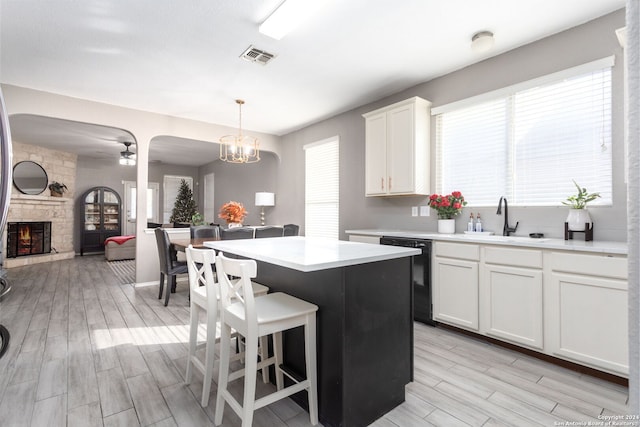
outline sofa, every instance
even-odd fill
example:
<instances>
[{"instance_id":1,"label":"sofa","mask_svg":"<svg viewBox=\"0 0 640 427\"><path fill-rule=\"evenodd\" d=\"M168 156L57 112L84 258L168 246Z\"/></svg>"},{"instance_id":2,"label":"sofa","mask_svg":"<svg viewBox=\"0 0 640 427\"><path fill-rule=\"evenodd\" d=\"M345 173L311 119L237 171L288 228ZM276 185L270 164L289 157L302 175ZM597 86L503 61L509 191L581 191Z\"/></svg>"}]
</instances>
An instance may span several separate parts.
<instances>
[{"instance_id":1,"label":"sofa","mask_svg":"<svg viewBox=\"0 0 640 427\"><path fill-rule=\"evenodd\" d=\"M135 259L136 243L135 236L131 235L129 236L118 236L110 237L105 240L105 258L109 261Z\"/></svg>"}]
</instances>

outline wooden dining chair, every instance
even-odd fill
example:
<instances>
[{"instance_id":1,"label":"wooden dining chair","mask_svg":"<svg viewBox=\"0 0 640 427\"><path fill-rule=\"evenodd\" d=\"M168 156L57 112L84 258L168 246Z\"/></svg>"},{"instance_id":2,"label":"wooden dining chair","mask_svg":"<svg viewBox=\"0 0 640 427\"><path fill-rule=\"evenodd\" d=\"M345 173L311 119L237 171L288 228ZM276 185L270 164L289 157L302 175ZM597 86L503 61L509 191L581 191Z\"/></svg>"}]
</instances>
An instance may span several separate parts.
<instances>
[{"instance_id":1,"label":"wooden dining chair","mask_svg":"<svg viewBox=\"0 0 640 427\"><path fill-rule=\"evenodd\" d=\"M186 262L177 260L176 252L172 248L168 234L163 228L156 228L154 231L155 233L158 251L160 270L159 295L157 299L161 299L164 285L165 277L167 280L167 285L165 293L165 300L164 305L167 306L170 298L170 293L175 292L176 282L176 276L179 274L186 274L188 270Z\"/></svg>"},{"instance_id":2,"label":"wooden dining chair","mask_svg":"<svg viewBox=\"0 0 640 427\"><path fill-rule=\"evenodd\" d=\"M219 302L219 286L215 279L213 268L215 261L215 251L211 249L197 249L190 245L186 249L186 254L189 277L190 305L189 344L185 383L190 384L194 367L203 374L203 384L201 400L201 406L206 407L208 404L214 368L215 350ZM197 343L200 312L206 313L206 340L202 343ZM252 294L257 297L268 293L270 288L252 281ZM267 342L265 338L261 343L261 360L266 357ZM196 356L196 351L205 346L204 362ZM268 375L266 367L263 371L263 381L268 383Z\"/></svg>"},{"instance_id":3,"label":"wooden dining chair","mask_svg":"<svg viewBox=\"0 0 640 427\"><path fill-rule=\"evenodd\" d=\"M235 411L242 420L242 427L248 427L252 425L254 411L276 401L303 390L307 390L310 419L312 425L318 424L316 345L316 318L317 306L279 291L255 299L251 290L251 278L255 277L257 272L256 260L236 259L227 258L222 252L216 258L216 267L221 295L220 301L221 337L220 363L215 415L215 425L221 425L226 402ZM304 326L305 342L305 363L306 379L300 380L289 375L280 367L283 362L282 332L300 326ZM256 382L256 370L271 365L275 365L277 391L258 399L255 398ZM232 328L245 338L244 368L230 373L230 340ZM274 356L257 362L258 344L260 338L273 334ZM244 393L241 405L228 390L228 383L244 376ZM296 384L284 388L283 372Z\"/></svg>"}]
</instances>

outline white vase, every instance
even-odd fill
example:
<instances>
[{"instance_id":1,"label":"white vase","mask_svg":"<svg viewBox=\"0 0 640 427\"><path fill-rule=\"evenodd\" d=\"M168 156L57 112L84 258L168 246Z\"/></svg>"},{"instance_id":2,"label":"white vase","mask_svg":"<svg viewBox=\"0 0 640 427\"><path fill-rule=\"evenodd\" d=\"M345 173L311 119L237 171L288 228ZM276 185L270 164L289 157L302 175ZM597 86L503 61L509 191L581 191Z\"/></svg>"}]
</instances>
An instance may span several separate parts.
<instances>
[{"instance_id":1,"label":"white vase","mask_svg":"<svg viewBox=\"0 0 640 427\"><path fill-rule=\"evenodd\" d=\"M438 222L438 231L439 233L448 234L454 234L455 232L455 219L439 219Z\"/></svg>"},{"instance_id":2,"label":"white vase","mask_svg":"<svg viewBox=\"0 0 640 427\"><path fill-rule=\"evenodd\" d=\"M241 223L235 223L231 222L233 223L228 223L228 227L229 229L232 228L242 227L244 225Z\"/></svg>"},{"instance_id":3,"label":"white vase","mask_svg":"<svg viewBox=\"0 0 640 427\"><path fill-rule=\"evenodd\" d=\"M570 209L566 221L568 224L568 229L571 231L585 231L585 224L591 224L592 221L587 209Z\"/></svg>"}]
</instances>

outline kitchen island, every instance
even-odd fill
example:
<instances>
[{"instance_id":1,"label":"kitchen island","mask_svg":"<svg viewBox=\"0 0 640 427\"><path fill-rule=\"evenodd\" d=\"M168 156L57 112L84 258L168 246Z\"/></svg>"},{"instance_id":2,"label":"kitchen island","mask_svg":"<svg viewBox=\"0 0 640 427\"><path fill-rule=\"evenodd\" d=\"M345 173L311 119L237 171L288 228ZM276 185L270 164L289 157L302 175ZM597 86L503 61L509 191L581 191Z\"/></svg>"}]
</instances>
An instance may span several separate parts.
<instances>
[{"instance_id":1,"label":"kitchen island","mask_svg":"<svg viewBox=\"0 0 640 427\"><path fill-rule=\"evenodd\" d=\"M404 401L406 384L413 379L413 338L411 268L410 257L421 253L416 249L301 237L272 238L206 242L205 246L231 254L256 260L258 264L256 281L270 287L270 292L284 292L318 305L317 323L318 375L318 398L320 422L325 426L366 426ZM304 350L302 329L286 332L284 340L285 366L304 378ZM303 392L293 397L302 407L307 407L307 395Z\"/></svg>"}]
</instances>

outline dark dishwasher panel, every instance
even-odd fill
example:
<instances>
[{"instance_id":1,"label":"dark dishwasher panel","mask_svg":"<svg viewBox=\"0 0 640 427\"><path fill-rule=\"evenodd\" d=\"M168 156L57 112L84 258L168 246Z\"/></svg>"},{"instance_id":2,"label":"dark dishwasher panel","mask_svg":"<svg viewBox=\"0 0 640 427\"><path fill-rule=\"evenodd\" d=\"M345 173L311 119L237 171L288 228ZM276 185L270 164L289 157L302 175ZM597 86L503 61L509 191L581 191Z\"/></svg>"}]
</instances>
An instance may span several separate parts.
<instances>
[{"instance_id":1,"label":"dark dishwasher panel","mask_svg":"<svg viewBox=\"0 0 640 427\"><path fill-rule=\"evenodd\" d=\"M413 257L413 276L412 280L413 284L414 316L414 320L434 326L438 323L433 320L431 281L431 241L429 240L406 238L385 236L380 239L380 244L386 245L408 247L420 249L422 253Z\"/></svg>"}]
</instances>

